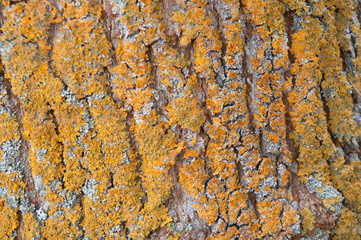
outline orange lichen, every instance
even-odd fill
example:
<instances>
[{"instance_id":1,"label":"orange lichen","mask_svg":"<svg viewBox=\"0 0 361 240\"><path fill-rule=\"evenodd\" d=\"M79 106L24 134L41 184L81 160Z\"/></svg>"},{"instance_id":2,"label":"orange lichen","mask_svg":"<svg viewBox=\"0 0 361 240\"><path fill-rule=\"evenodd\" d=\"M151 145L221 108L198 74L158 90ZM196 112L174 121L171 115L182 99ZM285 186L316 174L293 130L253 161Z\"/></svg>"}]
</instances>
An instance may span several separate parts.
<instances>
[{"instance_id":1,"label":"orange lichen","mask_svg":"<svg viewBox=\"0 0 361 240\"><path fill-rule=\"evenodd\" d=\"M16 209L11 208L4 200L0 199L0 209L1 213L0 218L0 226L2 230L1 232L0 230L0 235L1 239L12 239L13 237L13 231L17 228L19 223Z\"/></svg>"},{"instance_id":2,"label":"orange lichen","mask_svg":"<svg viewBox=\"0 0 361 240\"><path fill-rule=\"evenodd\" d=\"M354 213L348 209L342 209L342 211L338 226L331 232L334 234L334 239L353 239L357 240L360 239L359 230L359 221L356 214Z\"/></svg>"},{"instance_id":3,"label":"orange lichen","mask_svg":"<svg viewBox=\"0 0 361 240\"><path fill-rule=\"evenodd\" d=\"M163 238L255 239L260 238L286 239L297 235L300 223L307 238L319 230L318 209L326 209L333 217L325 232L331 232L331 226L338 224L332 232L335 238L360 238L356 230L360 212L360 166L358 141L360 137L359 102L361 55L358 3L347 0L301 1L280 0L166 1L132 0L127 2L111 1L28 0L24 1L1 1L1 29L0 142L1 157L0 164L0 212L3 217L1 239L13 238L18 233L25 239L36 238L142 239ZM340 212L340 222L335 220Z\"/></svg>"},{"instance_id":4,"label":"orange lichen","mask_svg":"<svg viewBox=\"0 0 361 240\"><path fill-rule=\"evenodd\" d=\"M22 219L23 218L24 225L22 228L22 232L21 234L24 239L30 239L34 237L35 236L39 235L39 224L36 220L34 213L30 212L26 213L23 213Z\"/></svg>"}]
</instances>

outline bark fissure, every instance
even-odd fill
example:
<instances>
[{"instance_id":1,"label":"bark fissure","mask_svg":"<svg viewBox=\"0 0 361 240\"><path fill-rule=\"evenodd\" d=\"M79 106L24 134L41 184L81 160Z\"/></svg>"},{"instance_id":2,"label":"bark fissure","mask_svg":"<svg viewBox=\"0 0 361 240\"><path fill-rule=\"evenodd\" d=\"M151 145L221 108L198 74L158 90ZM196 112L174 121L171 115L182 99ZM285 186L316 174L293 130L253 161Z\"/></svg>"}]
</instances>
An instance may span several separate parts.
<instances>
[{"instance_id":1,"label":"bark fissure","mask_svg":"<svg viewBox=\"0 0 361 240\"><path fill-rule=\"evenodd\" d=\"M256 134L256 128L254 123L253 108L252 110L253 99L252 95L254 94L254 84L252 75L249 71L250 67L249 64L248 49L248 45L251 41L252 35L252 33L254 30L252 23L249 20L245 19L244 21L245 25L244 30L245 28L245 35L243 55L242 64L242 78L244 79L246 88L246 100L247 110L249 118L249 122L248 127L250 130L252 134Z\"/></svg>"},{"instance_id":2,"label":"bark fissure","mask_svg":"<svg viewBox=\"0 0 361 240\"><path fill-rule=\"evenodd\" d=\"M228 77L227 71L228 69L225 58L227 51L227 41L224 33L223 30L222 22L223 20L218 10L215 2L213 2L212 5L212 9L214 12L215 17L216 21L216 29L218 30L219 34L219 38L221 42L221 55L220 60L221 64L225 79L229 78Z\"/></svg>"},{"instance_id":3,"label":"bark fissure","mask_svg":"<svg viewBox=\"0 0 361 240\"><path fill-rule=\"evenodd\" d=\"M105 2L107 1L102 1L103 3L102 19L103 25L104 23L103 29L106 35L108 42L112 45L109 49L109 53L111 60L109 67L112 67L118 65L118 60L115 53L116 49L115 48L115 44L116 36L113 36L113 32L115 27L113 26L115 19L115 14L113 14L111 9L106 9L107 4Z\"/></svg>"},{"instance_id":4,"label":"bark fissure","mask_svg":"<svg viewBox=\"0 0 361 240\"><path fill-rule=\"evenodd\" d=\"M327 130L330 137L333 143L337 148L338 146L339 148L340 144L337 138L332 132L330 124L330 109L328 105L328 103L325 97L321 92L320 94L324 112L325 112L325 114L327 125ZM319 84L322 84L322 80L321 83ZM319 144L322 145L322 143ZM323 78L324 80L324 77Z\"/></svg>"},{"instance_id":5,"label":"bark fissure","mask_svg":"<svg viewBox=\"0 0 361 240\"><path fill-rule=\"evenodd\" d=\"M33 175L32 168L29 161L29 154L30 146L28 142L23 135L24 129L23 122L22 124L23 111L20 100L13 92L11 83L9 79L3 77L3 83L5 86L7 93L7 95L13 104L10 109L15 115L17 122L19 126L20 140L20 158L22 162L23 160L22 179L26 185L24 190L25 194L29 201L34 207L37 211L39 209L42 201L38 191L35 186L34 181ZM24 225L23 220L22 211L19 209L18 213L19 217L19 226L17 230L18 234L18 239L22 239L21 235L22 231L22 226Z\"/></svg>"}]
</instances>

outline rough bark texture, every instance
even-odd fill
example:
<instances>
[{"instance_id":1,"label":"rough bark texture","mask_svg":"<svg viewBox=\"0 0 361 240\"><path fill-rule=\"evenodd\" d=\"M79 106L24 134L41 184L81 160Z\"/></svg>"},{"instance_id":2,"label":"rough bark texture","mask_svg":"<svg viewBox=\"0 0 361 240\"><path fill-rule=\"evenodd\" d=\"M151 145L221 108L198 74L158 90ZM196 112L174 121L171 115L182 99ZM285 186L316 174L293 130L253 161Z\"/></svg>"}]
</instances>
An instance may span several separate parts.
<instances>
[{"instance_id":1,"label":"rough bark texture","mask_svg":"<svg viewBox=\"0 0 361 240\"><path fill-rule=\"evenodd\" d=\"M0 239L352 239L360 239L361 229L361 93L361 2L354 0L82 0L1 0L0 67Z\"/></svg>"}]
</instances>

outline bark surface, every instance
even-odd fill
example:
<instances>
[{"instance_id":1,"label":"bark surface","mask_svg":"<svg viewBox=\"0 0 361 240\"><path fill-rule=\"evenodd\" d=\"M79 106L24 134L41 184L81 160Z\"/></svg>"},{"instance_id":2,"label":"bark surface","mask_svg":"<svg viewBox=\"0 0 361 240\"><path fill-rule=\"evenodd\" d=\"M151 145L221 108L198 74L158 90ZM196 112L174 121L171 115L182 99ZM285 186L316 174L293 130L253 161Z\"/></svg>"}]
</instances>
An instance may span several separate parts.
<instances>
[{"instance_id":1,"label":"bark surface","mask_svg":"<svg viewBox=\"0 0 361 240\"><path fill-rule=\"evenodd\" d=\"M73 0L0 0L0 239L306 239L360 239L361 229L361 24L361 1L352 0Z\"/></svg>"}]
</instances>

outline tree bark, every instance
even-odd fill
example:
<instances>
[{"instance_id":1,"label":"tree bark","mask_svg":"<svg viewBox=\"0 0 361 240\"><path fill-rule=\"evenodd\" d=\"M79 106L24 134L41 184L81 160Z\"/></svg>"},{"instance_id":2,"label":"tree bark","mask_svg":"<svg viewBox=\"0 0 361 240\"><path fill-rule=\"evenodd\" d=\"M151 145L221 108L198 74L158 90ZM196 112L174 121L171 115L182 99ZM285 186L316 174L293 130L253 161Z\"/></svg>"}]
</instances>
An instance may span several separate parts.
<instances>
[{"instance_id":1,"label":"tree bark","mask_svg":"<svg viewBox=\"0 0 361 240\"><path fill-rule=\"evenodd\" d=\"M361 2L354 0L158 0L0 0L0 7L0 67L0 239L360 239L361 229L361 92Z\"/></svg>"}]
</instances>

